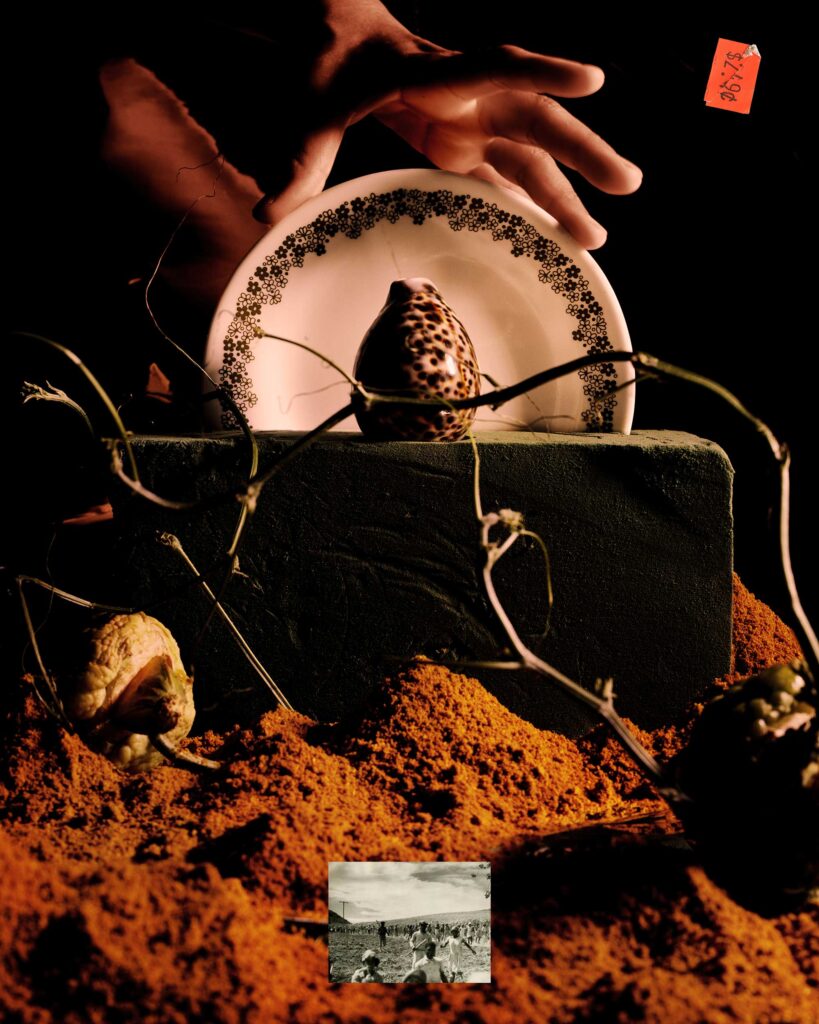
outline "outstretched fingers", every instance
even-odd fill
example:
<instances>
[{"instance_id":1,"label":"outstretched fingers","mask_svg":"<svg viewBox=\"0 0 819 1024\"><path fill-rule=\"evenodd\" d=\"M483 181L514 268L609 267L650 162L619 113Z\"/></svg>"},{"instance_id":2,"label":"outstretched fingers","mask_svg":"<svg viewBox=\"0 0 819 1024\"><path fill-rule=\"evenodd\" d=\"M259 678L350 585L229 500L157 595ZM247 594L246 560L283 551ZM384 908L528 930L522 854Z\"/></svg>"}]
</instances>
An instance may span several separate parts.
<instances>
[{"instance_id":1,"label":"outstretched fingers","mask_svg":"<svg viewBox=\"0 0 819 1024\"><path fill-rule=\"evenodd\" d=\"M489 163L484 162L470 169L469 174L474 177L504 188L528 199L528 193L520 186L514 183L502 175Z\"/></svg>"},{"instance_id":2,"label":"outstretched fingers","mask_svg":"<svg viewBox=\"0 0 819 1024\"><path fill-rule=\"evenodd\" d=\"M606 232L589 214L555 161L579 173L603 192L628 195L639 187L643 174L606 142L551 97L580 97L594 92L603 84L603 72L595 66L537 54L512 46L503 46L476 55L437 50L405 54L382 81L356 81L356 88L338 94L331 122L308 136L281 182L271 186L254 212L256 217L271 225L324 187L346 125L370 111L441 168L474 175L521 190L553 215L587 249L604 244Z\"/></svg>"},{"instance_id":3,"label":"outstretched fingers","mask_svg":"<svg viewBox=\"0 0 819 1024\"><path fill-rule=\"evenodd\" d=\"M403 84L405 90L417 87L445 87L459 99L476 99L511 90L537 93L544 92L563 97L578 97L588 95L598 90L603 84L604 74L601 68L569 60L538 54L510 45L504 45L493 49L465 54L449 52L424 56L422 60L414 59L406 64L407 75Z\"/></svg>"},{"instance_id":4,"label":"outstretched fingers","mask_svg":"<svg viewBox=\"0 0 819 1024\"><path fill-rule=\"evenodd\" d=\"M527 146L504 139L495 139L486 147L485 159L501 177L524 190L537 204L554 216L582 247L589 249L598 248L604 244L607 236L606 231L588 212L565 176L550 155L537 147Z\"/></svg>"},{"instance_id":5,"label":"outstretched fingers","mask_svg":"<svg viewBox=\"0 0 819 1024\"><path fill-rule=\"evenodd\" d=\"M602 138L549 97L521 93L490 97L480 104L478 114L480 126L488 137L497 137L544 150L565 166L579 172L591 183L603 191L615 194L629 194L641 186L642 172L634 165L621 156Z\"/></svg>"}]
</instances>

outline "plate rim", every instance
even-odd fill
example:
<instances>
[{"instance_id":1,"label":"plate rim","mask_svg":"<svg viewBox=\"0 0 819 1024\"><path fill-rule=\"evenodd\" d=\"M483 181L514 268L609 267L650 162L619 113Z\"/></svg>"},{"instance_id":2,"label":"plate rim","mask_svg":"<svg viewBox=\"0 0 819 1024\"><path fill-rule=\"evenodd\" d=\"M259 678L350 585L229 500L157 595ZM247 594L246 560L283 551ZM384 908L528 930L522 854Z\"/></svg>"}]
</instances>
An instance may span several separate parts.
<instances>
[{"instance_id":1,"label":"plate rim","mask_svg":"<svg viewBox=\"0 0 819 1024\"><path fill-rule=\"evenodd\" d=\"M583 273L587 265L595 277L594 292L586 288L593 301L578 304L578 311L613 325L606 328L604 351L633 351L625 316L612 286L598 262L548 213L524 195L484 179L432 168L406 168L374 172L336 184L305 201L257 240L238 264L221 295L212 318L206 345L205 365L209 372L218 376L220 387L228 388L246 416L257 402L254 393L236 396L235 384L253 383L246 366L254 357L248 345L255 339L252 322L266 303L247 292L268 261L275 271L285 266L284 279L269 285L268 300L277 305L291 269L300 269L309 254L323 255L327 250L304 247L312 229L315 242L316 224L331 232L323 241L341 232L354 239L386 217L394 222L407 212L396 214L397 209L421 195L451 196L453 200L470 200L460 204L459 211L489 217L485 224L463 223L452 230L493 230L493 239L517 243L509 249L514 257L545 252L534 247L539 240L545 242L553 264L561 263L563 274L541 261L540 279L546 284L552 275L551 289L562 295L554 280L567 284L565 270L575 266L581 275L580 284L589 284ZM595 387L600 394L601 376L610 376L614 382L633 379L633 367L613 363L614 374L603 366L591 368L585 379L577 373L589 403L580 416L588 424L582 432L630 433L634 417L635 387L621 388L615 400L602 399L604 424L591 420ZM225 371L227 341L236 322L250 321L250 331L236 341L241 369L233 371L230 357ZM354 216L367 208L364 200L381 199L400 196L394 207L381 203L388 211L374 220ZM510 233L497 237L501 214L512 224ZM352 219L338 212L361 199ZM222 409L222 429L232 425L230 414ZM529 430L558 433L576 432L529 426ZM224 326L224 314L233 314L229 327ZM283 260L279 266L270 257L278 254ZM581 327L571 333L582 333L586 322L580 320ZM616 335L617 345L611 343L609 333ZM262 293L263 278L255 292ZM253 429L288 429L281 426ZM219 358L213 359L214 349L219 349ZM588 351L587 343L575 338ZM502 196L505 206L497 205Z\"/></svg>"}]
</instances>

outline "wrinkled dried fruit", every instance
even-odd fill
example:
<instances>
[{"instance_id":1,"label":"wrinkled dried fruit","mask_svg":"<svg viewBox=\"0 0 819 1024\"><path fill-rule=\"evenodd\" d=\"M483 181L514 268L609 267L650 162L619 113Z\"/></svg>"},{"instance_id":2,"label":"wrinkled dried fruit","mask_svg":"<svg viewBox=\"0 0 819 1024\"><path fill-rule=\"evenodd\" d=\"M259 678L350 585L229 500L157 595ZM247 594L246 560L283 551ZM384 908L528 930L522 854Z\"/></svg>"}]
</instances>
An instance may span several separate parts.
<instances>
[{"instance_id":1,"label":"wrinkled dried fruit","mask_svg":"<svg viewBox=\"0 0 819 1024\"><path fill-rule=\"evenodd\" d=\"M774 908L784 900L812 897L819 893L819 700L816 688L800 662L773 667L740 682L708 704L694 726L689 743L674 762L677 783L692 801L682 812L711 867L724 885L762 908Z\"/></svg>"},{"instance_id":2,"label":"wrinkled dried fruit","mask_svg":"<svg viewBox=\"0 0 819 1024\"><path fill-rule=\"evenodd\" d=\"M87 743L121 767L130 770L147 770L168 759L204 767L215 767L216 763L207 761L178 748L178 744L191 730L195 713L191 679L185 670L177 643L168 629L156 619L142 612L116 615L87 632L87 657L78 670L64 674L60 684L65 711Z\"/></svg>"}]
</instances>

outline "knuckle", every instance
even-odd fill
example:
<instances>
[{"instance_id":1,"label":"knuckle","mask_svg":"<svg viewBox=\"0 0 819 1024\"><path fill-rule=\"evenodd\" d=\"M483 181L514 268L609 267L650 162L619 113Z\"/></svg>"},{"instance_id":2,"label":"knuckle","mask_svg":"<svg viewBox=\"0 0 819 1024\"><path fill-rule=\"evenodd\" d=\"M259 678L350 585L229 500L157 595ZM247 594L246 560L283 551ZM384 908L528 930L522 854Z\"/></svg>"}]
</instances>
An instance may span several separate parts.
<instances>
[{"instance_id":1,"label":"knuckle","mask_svg":"<svg viewBox=\"0 0 819 1024\"><path fill-rule=\"evenodd\" d=\"M546 112L550 114L554 113L557 110L563 111L562 106L554 99L550 96L542 94L535 94L535 100L537 107L541 108L540 112Z\"/></svg>"},{"instance_id":2,"label":"knuckle","mask_svg":"<svg viewBox=\"0 0 819 1024\"><path fill-rule=\"evenodd\" d=\"M551 170L554 166L554 160L544 148L535 142L531 146L527 148L527 159L533 166L542 173L548 169Z\"/></svg>"},{"instance_id":3,"label":"knuckle","mask_svg":"<svg viewBox=\"0 0 819 1024\"><path fill-rule=\"evenodd\" d=\"M525 189L527 193L532 194L533 191L542 191L544 186L542 175L538 173L539 169L538 165L538 161L530 161L522 164L518 167L515 179L520 186ZM548 191L553 192L549 182Z\"/></svg>"},{"instance_id":4,"label":"knuckle","mask_svg":"<svg viewBox=\"0 0 819 1024\"><path fill-rule=\"evenodd\" d=\"M566 152L574 163L583 163L589 155L603 143L602 138L586 125L580 124L577 131L567 138Z\"/></svg>"}]
</instances>

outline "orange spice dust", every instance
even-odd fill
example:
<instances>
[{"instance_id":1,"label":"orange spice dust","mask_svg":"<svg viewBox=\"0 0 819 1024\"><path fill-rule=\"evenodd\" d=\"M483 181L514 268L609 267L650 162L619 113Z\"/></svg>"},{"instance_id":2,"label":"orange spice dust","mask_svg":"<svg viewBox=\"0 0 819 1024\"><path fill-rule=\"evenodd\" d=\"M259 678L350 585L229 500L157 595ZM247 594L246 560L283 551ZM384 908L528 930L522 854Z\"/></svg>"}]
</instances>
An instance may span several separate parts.
<instances>
[{"instance_id":1,"label":"orange spice dust","mask_svg":"<svg viewBox=\"0 0 819 1024\"><path fill-rule=\"evenodd\" d=\"M554 1021L781 1022L815 1022L819 993L819 925L808 911L767 920L737 905L709 880L688 849L674 839L675 821L613 742L598 730L579 743L535 728L509 712L477 682L428 663L421 663L386 684L378 698L341 725L319 725L293 712L269 712L252 728L193 740L197 751L229 762L220 774L196 775L166 766L144 775L124 775L46 717L27 687L6 690L0 758L0 1018L20 1024L123 1022L146 1024L320 1022L499 1024ZM326 945L287 923L287 917L327 918L326 888L328 860L491 860L493 864L492 986L339 985L328 982ZM796 642L783 625L737 581L735 589L735 664L742 673L795 656ZM684 740L687 723L673 723L641 738L661 757L670 756ZM647 819L613 829L606 822Z\"/></svg>"}]
</instances>

